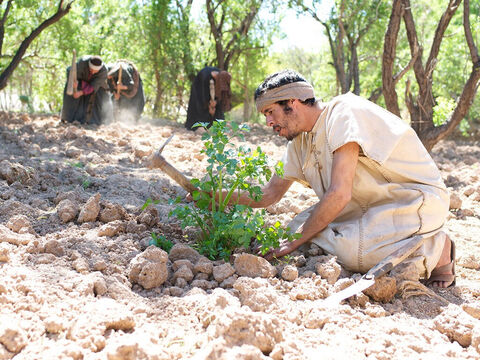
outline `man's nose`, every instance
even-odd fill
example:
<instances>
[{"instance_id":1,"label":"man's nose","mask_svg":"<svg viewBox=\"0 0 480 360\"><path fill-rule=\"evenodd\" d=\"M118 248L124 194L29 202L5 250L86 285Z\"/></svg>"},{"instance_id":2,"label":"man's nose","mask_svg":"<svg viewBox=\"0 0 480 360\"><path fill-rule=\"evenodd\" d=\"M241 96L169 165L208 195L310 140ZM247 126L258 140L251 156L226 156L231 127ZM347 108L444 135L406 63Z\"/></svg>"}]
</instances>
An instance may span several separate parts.
<instances>
[{"instance_id":1,"label":"man's nose","mask_svg":"<svg viewBox=\"0 0 480 360\"><path fill-rule=\"evenodd\" d=\"M267 115L266 118L266 122L267 126L272 127L274 126L274 121L271 115Z\"/></svg>"}]
</instances>

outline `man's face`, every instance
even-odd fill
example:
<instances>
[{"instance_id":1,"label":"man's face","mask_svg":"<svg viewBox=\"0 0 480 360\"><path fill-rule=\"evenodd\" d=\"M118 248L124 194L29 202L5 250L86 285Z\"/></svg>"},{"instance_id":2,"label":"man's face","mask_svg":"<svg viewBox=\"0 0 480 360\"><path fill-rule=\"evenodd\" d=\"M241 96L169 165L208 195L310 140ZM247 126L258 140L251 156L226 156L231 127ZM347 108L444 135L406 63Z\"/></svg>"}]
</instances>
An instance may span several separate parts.
<instances>
[{"instance_id":1,"label":"man's face","mask_svg":"<svg viewBox=\"0 0 480 360\"><path fill-rule=\"evenodd\" d=\"M285 107L277 103L272 104L265 107L262 111L266 118L266 125L272 127L275 132L279 135L284 137L289 141L294 139L298 135L302 132L298 128L298 115L294 108L289 107L290 101Z\"/></svg>"}]
</instances>

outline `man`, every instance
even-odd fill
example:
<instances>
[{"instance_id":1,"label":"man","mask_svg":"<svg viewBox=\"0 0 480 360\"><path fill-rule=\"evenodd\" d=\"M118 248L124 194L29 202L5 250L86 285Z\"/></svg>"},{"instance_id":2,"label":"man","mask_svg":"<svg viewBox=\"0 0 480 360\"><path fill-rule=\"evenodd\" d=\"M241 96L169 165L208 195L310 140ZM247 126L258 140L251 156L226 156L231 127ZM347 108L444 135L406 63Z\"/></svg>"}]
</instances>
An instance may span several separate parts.
<instances>
[{"instance_id":1,"label":"man","mask_svg":"<svg viewBox=\"0 0 480 360\"><path fill-rule=\"evenodd\" d=\"M327 252L338 257L338 261L352 271L365 272L402 245L414 235L421 235L426 239L422 246L409 260L415 264L421 277L426 277L433 286L447 287L455 284L454 267L454 244L442 230L449 208L449 196L436 165L412 129L399 118L373 103L352 94L341 95L326 103L316 102L312 86L299 74L289 69L269 76L257 89L255 95L257 110L265 115L267 124L277 133L289 140L284 158L284 178L274 175L263 190L263 197L256 203L244 194L240 195L240 203L249 204L253 207L266 207L280 200L295 180L312 187L319 199L318 203L297 216L290 225L291 230L301 234L300 238L294 241L281 243L280 247L266 255L267 259L286 255L305 243L314 242Z\"/></svg>"},{"instance_id":2,"label":"man","mask_svg":"<svg viewBox=\"0 0 480 360\"><path fill-rule=\"evenodd\" d=\"M125 60L118 60L116 63L108 65L108 86L113 95L113 107L115 120L137 121L140 117L143 111L145 103L145 96L143 87L143 83L138 71L132 62Z\"/></svg>"},{"instance_id":3,"label":"man","mask_svg":"<svg viewBox=\"0 0 480 360\"><path fill-rule=\"evenodd\" d=\"M80 58L76 63L77 69L77 79L74 80L73 95L67 95L67 84L66 84L64 91L63 104L61 118L62 122L72 122L77 121L81 123L99 124L112 118L112 106L110 96L107 91L107 69L100 57L87 55ZM70 71L70 66L67 69L67 83Z\"/></svg>"},{"instance_id":4,"label":"man","mask_svg":"<svg viewBox=\"0 0 480 360\"><path fill-rule=\"evenodd\" d=\"M231 75L226 71L221 70L215 67L205 67L198 73L193 82L187 111L187 119L185 125L187 129L195 131L198 128L192 126L197 123L207 123L209 128L215 119L224 119L224 112L231 111L231 98L232 96L230 88Z\"/></svg>"}]
</instances>

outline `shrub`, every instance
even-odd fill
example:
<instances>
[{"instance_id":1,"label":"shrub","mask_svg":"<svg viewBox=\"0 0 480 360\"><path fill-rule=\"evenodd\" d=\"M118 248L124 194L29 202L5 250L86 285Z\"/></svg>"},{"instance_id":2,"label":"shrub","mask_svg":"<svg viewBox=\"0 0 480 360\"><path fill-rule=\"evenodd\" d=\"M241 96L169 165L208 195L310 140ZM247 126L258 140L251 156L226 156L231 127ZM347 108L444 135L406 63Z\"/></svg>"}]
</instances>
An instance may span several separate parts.
<instances>
[{"instance_id":1,"label":"shrub","mask_svg":"<svg viewBox=\"0 0 480 360\"><path fill-rule=\"evenodd\" d=\"M201 230L195 246L199 252L211 259L223 258L228 259L234 250L238 248L248 249L253 239L259 244L262 255L278 246L281 239L291 240L295 237L282 228L278 222L272 226L265 227L265 210L254 210L249 206L229 203L235 192L246 192L251 199L258 200L262 197L261 185L265 184L271 178L272 174L266 154L258 147L253 150L245 146L237 146L231 141L235 138L244 140L243 134L250 129L245 124L239 125L233 121L229 126L225 121L217 121L203 134L204 148L200 151L207 156L208 164L205 177L201 179L192 179L191 183L199 189L191 194L196 205L179 205L169 214L176 216L181 222L183 229L187 226L196 226ZM274 169L279 176L283 176L283 163L278 163ZM217 202L211 194L219 194ZM178 203L182 200L178 198L172 202Z\"/></svg>"}]
</instances>

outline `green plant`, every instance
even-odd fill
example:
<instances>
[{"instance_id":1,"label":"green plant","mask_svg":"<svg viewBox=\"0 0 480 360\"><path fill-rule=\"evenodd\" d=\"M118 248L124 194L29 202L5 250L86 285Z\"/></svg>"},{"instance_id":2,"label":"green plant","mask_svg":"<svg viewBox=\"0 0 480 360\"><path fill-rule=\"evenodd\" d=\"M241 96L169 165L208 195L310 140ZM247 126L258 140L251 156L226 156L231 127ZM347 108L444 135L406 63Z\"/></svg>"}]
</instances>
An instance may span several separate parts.
<instances>
[{"instance_id":1,"label":"green plant","mask_svg":"<svg viewBox=\"0 0 480 360\"><path fill-rule=\"evenodd\" d=\"M168 253L169 253L174 244L163 235L158 235L154 232L152 232L151 235L150 245L154 245L162 249Z\"/></svg>"},{"instance_id":2,"label":"green plant","mask_svg":"<svg viewBox=\"0 0 480 360\"><path fill-rule=\"evenodd\" d=\"M206 169L207 173L203 179L192 179L191 183L200 190L193 192L192 196L196 206L188 205L177 206L170 214L181 220L182 227L195 226L201 230L195 246L200 252L211 259L221 258L228 259L234 250L238 248L248 248L252 240L256 239L262 254L278 246L281 239L292 240L295 236L280 227L280 222L266 228L264 219L266 210L255 211L249 206L231 202L232 196L237 192L246 192L251 199L258 200L262 197L261 185L266 183L272 175L266 154L258 147L253 150L245 146L237 146L231 141L235 138L244 140L243 133L249 130L246 124L240 125L232 121L228 127L226 121L217 121L203 134L204 148L200 151L207 156L208 165ZM278 175L283 175L283 163L278 163L275 170ZM180 203L180 197L171 203ZM218 194L216 200L212 194Z\"/></svg>"},{"instance_id":3,"label":"green plant","mask_svg":"<svg viewBox=\"0 0 480 360\"><path fill-rule=\"evenodd\" d=\"M153 200L150 198L148 198L142 206L141 209L141 211L144 211L149 205L153 203L154 204L158 204L159 202L159 200Z\"/></svg>"}]
</instances>

